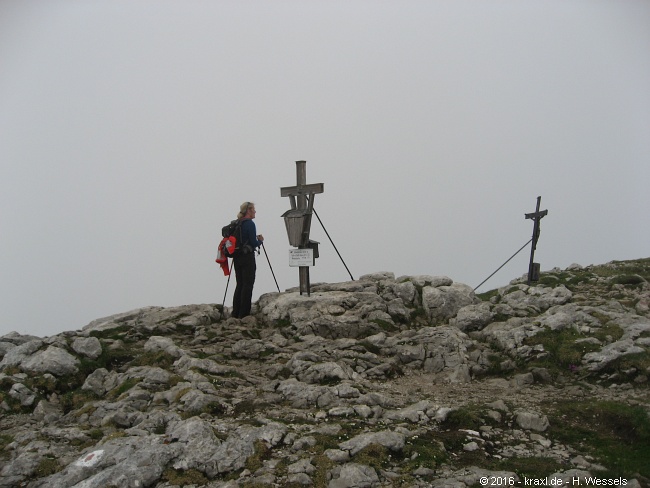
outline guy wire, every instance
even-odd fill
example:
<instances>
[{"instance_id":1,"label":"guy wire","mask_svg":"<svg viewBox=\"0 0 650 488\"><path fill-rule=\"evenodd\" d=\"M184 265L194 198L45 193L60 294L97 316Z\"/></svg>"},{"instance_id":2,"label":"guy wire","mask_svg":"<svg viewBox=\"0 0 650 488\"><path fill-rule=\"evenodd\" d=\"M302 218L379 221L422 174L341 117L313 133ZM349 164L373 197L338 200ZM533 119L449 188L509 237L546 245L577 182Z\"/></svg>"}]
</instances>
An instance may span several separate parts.
<instances>
[{"instance_id":1,"label":"guy wire","mask_svg":"<svg viewBox=\"0 0 650 488\"><path fill-rule=\"evenodd\" d=\"M347 271L350 276L351 280L354 281L353 275L352 274L346 264L337 248L325 227L322 222L315 209L315 208L312 207L312 211L316 216L320 224L334 248L339 257ZM309 197L306 198L309 200Z\"/></svg>"},{"instance_id":2,"label":"guy wire","mask_svg":"<svg viewBox=\"0 0 650 488\"><path fill-rule=\"evenodd\" d=\"M532 238L525 244L514 254L504 263L498 268L482 282L477 286L474 288L474 292L475 291L482 285L486 282L495 274L502 268L520 252L533 240Z\"/></svg>"}]
</instances>

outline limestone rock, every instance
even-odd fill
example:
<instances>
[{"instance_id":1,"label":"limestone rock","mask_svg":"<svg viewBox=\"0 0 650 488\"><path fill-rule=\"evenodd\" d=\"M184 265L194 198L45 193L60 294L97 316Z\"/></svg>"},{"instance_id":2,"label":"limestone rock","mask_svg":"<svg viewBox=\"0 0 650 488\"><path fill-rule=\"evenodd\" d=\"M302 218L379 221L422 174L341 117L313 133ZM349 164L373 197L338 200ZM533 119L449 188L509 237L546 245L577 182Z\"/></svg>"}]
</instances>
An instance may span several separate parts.
<instances>
[{"instance_id":1,"label":"limestone rock","mask_svg":"<svg viewBox=\"0 0 650 488\"><path fill-rule=\"evenodd\" d=\"M488 303L479 303L465 306L459 309L455 317L451 318L449 322L452 325L458 327L461 331L466 332L474 330L480 330L490 323L493 317L493 313Z\"/></svg>"},{"instance_id":2,"label":"limestone rock","mask_svg":"<svg viewBox=\"0 0 650 488\"><path fill-rule=\"evenodd\" d=\"M20 366L24 371L35 373L51 373L57 376L76 373L78 370L79 360L65 350L55 346L50 346L43 351L39 351L32 356L21 361Z\"/></svg>"},{"instance_id":3,"label":"limestone rock","mask_svg":"<svg viewBox=\"0 0 650 488\"><path fill-rule=\"evenodd\" d=\"M98 368L89 375L87 376L85 381L81 388L84 390L90 390L98 396L102 396L109 391L118 386L119 380L118 374L114 371L110 372L104 368Z\"/></svg>"},{"instance_id":4,"label":"limestone rock","mask_svg":"<svg viewBox=\"0 0 650 488\"><path fill-rule=\"evenodd\" d=\"M258 358L266 351L273 348L273 346L257 339L250 340L241 340L232 345L232 352L236 357L249 358Z\"/></svg>"},{"instance_id":5,"label":"limestone rock","mask_svg":"<svg viewBox=\"0 0 650 488\"><path fill-rule=\"evenodd\" d=\"M523 429L529 430L533 430L538 432L542 432L546 430L550 425L548 419L545 415L541 415L535 412L522 411L517 414L516 419L517 424Z\"/></svg>"},{"instance_id":6,"label":"limestone rock","mask_svg":"<svg viewBox=\"0 0 650 488\"><path fill-rule=\"evenodd\" d=\"M458 283L454 283L448 286L439 286L437 287L429 285L424 287L422 291L422 301L430 319L435 323L443 322L455 316L461 308L478 302L479 300L475 295L472 288L466 285Z\"/></svg>"},{"instance_id":7,"label":"limestone rock","mask_svg":"<svg viewBox=\"0 0 650 488\"><path fill-rule=\"evenodd\" d=\"M159 336L151 336L144 345L144 350L147 352L163 352L168 355L175 358L180 358L183 354L183 350L175 344L171 338Z\"/></svg>"},{"instance_id":8,"label":"limestone rock","mask_svg":"<svg viewBox=\"0 0 650 488\"><path fill-rule=\"evenodd\" d=\"M343 466L334 468L331 473L332 478L328 485L328 488L367 488L379 485L379 478L376 472L372 467L355 463L348 463Z\"/></svg>"},{"instance_id":9,"label":"limestone rock","mask_svg":"<svg viewBox=\"0 0 650 488\"><path fill-rule=\"evenodd\" d=\"M8 351L16 347L16 345L10 342L0 340L0 359L4 358L4 357Z\"/></svg>"},{"instance_id":10,"label":"limestone rock","mask_svg":"<svg viewBox=\"0 0 650 488\"><path fill-rule=\"evenodd\" d=\"M74 351L78 354L87 357L91 359L97 359L101 355L102 351L102 347L100 341L95 337L77 337L73 342L71 346Z\"/></svg>"},{"instance_id":11,"label":"limestone rock","mask_svg":"<svg viewBox=\"0 0 650 488\"><path fill-rule=\"evenodd\" d=\"M18 400L22 406L27 407L31 406L36 401L36 396L34 392L21 383L14 383L9 391L9 396Z\"/></svg>"},{"instance_id":12,"label":"limestone rock","mask_svg":"<svg viewBox=\"0 0 650 488\"><path fill-rule=\"evenodd\" d=\"M362 434L340 444L339 448L344 451L348 451L353 456L366 447L372 444L377 444L385 447L392 451L399 452L404 448L405 442L405 437L402 433L387 431L381 431L372 433Z\"/></svg>"},{"instance_id":13,"label":"limestone rock","mask_svg":"<svg viewBox=\"0 0 650 488\"><path fill-rule=\"evenodd\" d=\"M0 363L0 370L8 367L21 365L22 361L30 357L42 347L43 341L39 339L29 341L9 349L8 349Z\"/></svg>"},{"instance_id":14,"label":"limestone rock","mask_svg":"<svg viewBox=\"0 0 650 488\"><path fill-rule=\"evenodd\" d=\"M636 345L632 339L623 339L607 345L599 352L587 353L583 358L583 362L590 371L598 371L613 361L623 356L634 354L645 353L645 348Z\"/></svg>"}]
</instances>

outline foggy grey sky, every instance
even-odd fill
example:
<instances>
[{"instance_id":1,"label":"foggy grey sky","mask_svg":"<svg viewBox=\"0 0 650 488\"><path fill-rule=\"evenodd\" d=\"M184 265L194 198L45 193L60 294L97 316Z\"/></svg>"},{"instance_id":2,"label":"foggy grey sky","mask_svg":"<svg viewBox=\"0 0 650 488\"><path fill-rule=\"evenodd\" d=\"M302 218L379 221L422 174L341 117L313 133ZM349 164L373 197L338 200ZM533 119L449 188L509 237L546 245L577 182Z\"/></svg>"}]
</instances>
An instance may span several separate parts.
<instances>
[{"instance_id":1,"label":"foggy grey sky","mask_svg":"<svg viewBox=\"0 0 650 488\"><path fill-rule=\"evenodd\" d=\"M370 272L443 275L475 287L531 238L532 224L523 214L534 211L537 195L549 213L543 220L536 258L543 270L578 263L584 265L649 256L650 153L650 1L499 0L411 1L56 1L0 0L0 336L13 330L43 336L81 328L93 319L149 305L166 306L222 302L227 280L214 262L221 227L234 217L242 201L256 202L257 222L281 289L298 285L298 270L288 266L288 242L281 214L289 208L289 199L280 197L280 187L295 184L295 160L307 160L307 183L325 183L325 193L316 197L315 207L355 278ZM347 281L349 277L315 218L311 237L321 242L321 257L311 272L312 283ZM526 248L478 291L502 286L527 271L529 252ZM258 259L255 298L276 288L263 253ZM226 303L231 305L232 281Z\"/></svg>"}]
</instances>

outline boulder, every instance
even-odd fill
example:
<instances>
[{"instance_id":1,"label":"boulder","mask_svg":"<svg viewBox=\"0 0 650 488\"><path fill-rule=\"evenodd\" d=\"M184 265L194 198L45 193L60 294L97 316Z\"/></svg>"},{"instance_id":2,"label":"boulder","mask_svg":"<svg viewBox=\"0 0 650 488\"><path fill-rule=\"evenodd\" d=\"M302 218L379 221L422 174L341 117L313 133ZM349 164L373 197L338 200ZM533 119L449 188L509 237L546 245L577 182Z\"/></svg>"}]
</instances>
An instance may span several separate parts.
<instances>
[{"instance_id":1,"label":"boulder","mask_svg":"<svg viewBox=\"0 0 650 488\"><path fill-rule=\"evenodd\" d=\"M32 373L52 373L53 375L60 376L77 373L80 362L78 359L60 347L53 346L49 346L46 350L40 351L21 361L20 366L22 370Z\"/></svg>"},{"instance_id":2,"label":"boulder","mask_svg":"<svg viewBox=\"0 0 650 488\"><path fill-rule=\"evenodd\" d=\"M86 378L82 386L82 390L89 390L100 397L107 393L109 391L118 386L119 382L119 375L114 371L109 372L106 368L98 368L89 375Z\"/></svg>"},{"instance_id":3,"label":"boulder","mask_svg":"<svg viewBox=\"0 0 650 488\"><path fill-rule=\"evenodd\" d=\"M36 399L36 394L24 385L21 383L14 383L9 391L9 396L19 401L23 407L28 407L33 405Z\"/></svg>"},{"instance_id":4,"label":"boulder","mask_svg":"<svg viewBox=\"0 0 650 488\"><path fill-rule=\"evenodd\" d=\"M21 344L12 348L8 348L0 364L0 371L7 367L16 366L20 365L22 362L30 357L40 349L44 344L41 339L35 339Z\"/></svg>"},{"instance_id":5,"label":"boulder","mask_svg":"<svg viewBox=\"0 0 650 488\"><path fill-rule=\"evenodd\" d=\"M445 322L456 315L460 309L468 305L477 303L479 300L475 295L472 288L466 285L458 283L454 283L448 286L436 286L427 285L422 290L422 302L430 320L434 323L438 323Z\"/></svg>"},{"instance_id":6,"label":"boulder","mask_svg":"<svg viewBox=\"0 0 650 488\"><path fill-rule=\"evenodd\" d=\"M517 425L523 429L528 430L533 430L537 432L542 432L546 430L550 425L548 419L545 415L540 414L536 412L525 411L521 411L516 414L516 421Z\"/></svg>"},{"instance_id":7,"label":"boulder","mask_svg":"<svg viewBox=\"0 0 650 488\"><path fill-rule=\"evenodd\" d=\"M267 351L275 349L272 344L268 344L261 340L255 339L246 339L235 342L232 347L232 352L235 357L254 359L258 358Z\"/></svg>"},{"instance_id":8,"label":"boulder","mask_svg":"<svg viewBox=\"0 0 650 488\"><path fill-rule=\"evenodd\" d=\"M331 471L330 475L332 479L328 484L328 488L368 488L379 485L379 478L376 472L372 467L355 463L349 463L335 468Z\"/></svg>"},{"instance_id":9,"label":"boulder","mask_svg":"<svg viewBox=\"0 0 650 488\"><path fill-rule=\"evenodd\" d=\"M100 341L95 337L79 337L75 338L71 346L74 351L78 354L87 357L91 359L97 359L101 355L102 351L102 347Z\"/></svg>"},{"instance_id":10,"label":"boulder","mask_svg":"<svg viewBox=\"0 0 650 488\"><path fill-rule=\"evenodd\" d=\"M174 358L180 358L184 354L182 349L176 345L172 339L167 337L157 336L151 336L144 345L144 350L147 352L162 352Z\"/></svg>"},{"instance_id":11,"label":"boulder","mask_svg":"<svg viewBox=\"0 0 650 488\"><path fill-rule=\"evenodd\" d=\"M449 323L464 332L469 332L475 330L481 330L492 321L493 313L489 303L482 303L478 304L473 304L465 306L459 309L455 317L451 318Z\"/></svg>"},{"instance_id":12,"label":"boulder","mask_svg":"<svg viewBox=\"0 0 650 488\"><path fill-rule=\"evenodd\" d=\"M641 346L637 346L632 339L623 339L607 345L599 351L585 354L583 358L583 363L589 371L599 371L615 360L623 356L634 354L644 353L645 349Z\"/></svg>"},{"instance_id":13,"label":"boulder","mask_svg":"<svg viewBox=\"0 0 650 488\"><path fill-rule=\"evenodd\" d=\"M372 444L377 444L387 448L392 451L397 452L402 451L405 445L405 435L401 433L390 431L378 431L380 432L367 433L361 434L349 440L339 444L339 450L348 451L352 457L353 456L366 447Z\"/></svg>"}]
</instances>

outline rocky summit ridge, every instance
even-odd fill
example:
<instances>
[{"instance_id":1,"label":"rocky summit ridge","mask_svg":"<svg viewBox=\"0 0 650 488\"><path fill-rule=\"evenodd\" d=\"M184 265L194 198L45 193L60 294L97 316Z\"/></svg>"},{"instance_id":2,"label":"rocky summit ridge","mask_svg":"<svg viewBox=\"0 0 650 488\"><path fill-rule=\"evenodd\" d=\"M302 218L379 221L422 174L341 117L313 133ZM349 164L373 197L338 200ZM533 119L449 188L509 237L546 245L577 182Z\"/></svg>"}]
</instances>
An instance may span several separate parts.
<instances>
[{"instance_id":1,"label":"rocky summit ridge","mask_svg":"<svg viewBox=\"0 0 650 488\"><path fill-rule=\"evenodd\" d=\"M388 272L370 274L351 282L313 285L311 296L301 296L297 290L262 295L254 306L253 315L242 320L228 317L229 310L213 304L143 308L95 320L82 329L42 338L12 333L0 338L0 487L262 487L458 487L566 485L650 486L650 258L547 271L534 286L517 279L504 287L477 296L470 287L443 276L396 276Z\"/></svg>"}]
</instances>

